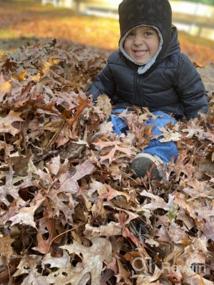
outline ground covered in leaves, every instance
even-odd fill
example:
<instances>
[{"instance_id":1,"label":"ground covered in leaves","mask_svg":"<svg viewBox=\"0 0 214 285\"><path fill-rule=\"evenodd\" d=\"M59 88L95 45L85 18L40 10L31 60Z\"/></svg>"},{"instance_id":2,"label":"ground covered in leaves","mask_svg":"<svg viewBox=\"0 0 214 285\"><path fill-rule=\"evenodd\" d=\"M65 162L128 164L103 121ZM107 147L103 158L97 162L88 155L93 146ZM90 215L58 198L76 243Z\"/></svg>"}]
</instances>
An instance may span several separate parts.
<instances>
[{"instance_id":1,"label":"ground covered in leaves","mask_svg":"<svg viewBox=\"0 0 214 285\"><path fill-rule=\"evenodd\" d=\"M83 285L83 284L102 285L152 284L156 285L191 284L214 284L214 201L214 99L212 91L213 65L200 70L209 92L209 113L191 121L178 123L176 127L168 126L163 132L162 141L173 140L177 142L180 153L178 160L167 167L165 178L160 182L150 180L149 173L144 179L136 178L128 166L133 157L147 145L152 136L150 127L143 124L151 115L148 110L139 108L122 114L130 128L126 135L117 136L113 133L111 124L107 119L111 111L109 100L103 95L94 107L83 91L105 63L107 54L99 50L53 41L49 41L16 50L11 56L4 55L0 61L0 257L0 284Z\"/></svg>"}]
</instances>

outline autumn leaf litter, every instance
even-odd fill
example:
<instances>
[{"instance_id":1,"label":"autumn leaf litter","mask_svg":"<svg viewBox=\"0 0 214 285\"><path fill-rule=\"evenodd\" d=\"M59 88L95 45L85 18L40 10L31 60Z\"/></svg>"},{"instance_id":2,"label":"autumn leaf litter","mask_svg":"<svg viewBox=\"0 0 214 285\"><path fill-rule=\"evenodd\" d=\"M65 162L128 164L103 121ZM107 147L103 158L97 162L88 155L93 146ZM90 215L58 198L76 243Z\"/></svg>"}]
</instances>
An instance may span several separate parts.
<instances>
[{"instance_id":1,"label":"autumn leaf litter","mask_svg":"<svg viewBox=\"0 0 214 285\"><path fill-rule=\"evenodd\" d=\"M0 208L1 227L0 246L1 251L0 284L70 284L75 285L86 284L101 285L119 284L213 284L214 280L214 166L214 101L211 88L209 91L209 114L187 122L181 122L175 127L169 125L163 131L162 141L173 140L177 142L180 154L178 160L167 167L164 179L160 182L152 181L149 175L143 179L135 178L128 165L138 152L146 146L152 137L151 128L143 124L151 115L147 109L136 108L132 111L126 111L121 114L130 128L126 135L116 136L112 131L112 126L108 119L112 107L106 95L99 98L97 105L93 105L84 92L85 88L104 65L107 54L102 51L78 45L69 45L61 42L49 41L18 49L13 55L1 57L0 92Z\"/></svg>"}]
</instances>

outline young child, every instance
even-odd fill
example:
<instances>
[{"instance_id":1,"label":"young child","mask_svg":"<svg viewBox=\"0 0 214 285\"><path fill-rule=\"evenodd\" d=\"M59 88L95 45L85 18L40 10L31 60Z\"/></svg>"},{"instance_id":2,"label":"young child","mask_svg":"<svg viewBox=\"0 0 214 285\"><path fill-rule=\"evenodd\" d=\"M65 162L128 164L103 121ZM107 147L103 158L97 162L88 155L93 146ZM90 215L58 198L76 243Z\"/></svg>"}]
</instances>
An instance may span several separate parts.
<instances>
[{"instance_id":1,"label":"young child","mask_svg":"<svg viewBox=\"0 0 214 285\"><path fill-rule=\"evenodd\" d=\"M175 124L177 120L185 117L189 119L196 117L199 112L207 112L208 108L208 102L205 88L197 71L187 56L181 53L177 37L177 30L172 24L172 12L168 0L123 0L119 7L119 17L120 31L119 50L111 54L106 65L89 88L87 93L93 96L93 100L96 101L97 97L103 94L107 94L111 99L113 107L112 121L115 132L120 134L122 130L126 127L125 122L116 115L124 109L134 105L146 107L156 115L156 119L152 119L147 123L153 125L153 135L162 135L159 129L169 123ZM178 152L175 142L168 142L162 143L157 139L153 139L150 143L132 162L131 167L137 176L142 177L149 172L152 178L159 179L162 177L161 171L162 167L170 161L176 159Z\"/></svg>"}]
</instances>

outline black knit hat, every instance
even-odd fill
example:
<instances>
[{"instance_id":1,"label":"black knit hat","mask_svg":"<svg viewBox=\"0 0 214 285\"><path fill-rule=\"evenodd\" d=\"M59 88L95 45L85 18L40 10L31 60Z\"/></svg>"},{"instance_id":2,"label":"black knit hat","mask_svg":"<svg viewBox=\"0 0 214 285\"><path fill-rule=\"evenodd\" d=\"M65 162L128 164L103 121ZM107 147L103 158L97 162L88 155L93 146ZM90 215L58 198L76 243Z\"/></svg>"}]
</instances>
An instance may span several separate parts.
<instances>
[{"instance_id":1,"label":"black knit hat","mask_svg":"<svg viewBox=\"0 0 214 285\"><path fill-rule=\"evenodd\" d=\"M162 36L163 40L163 45L162 49L161 54L163 54L167 48L169 42L171 38L172 14L171 7L168 0L123 0L119 6L119 10L120 36L120 41L128 31L137 26L141 25L145 25L154 26L158 28Z\"/></svg>"}]
</instances>

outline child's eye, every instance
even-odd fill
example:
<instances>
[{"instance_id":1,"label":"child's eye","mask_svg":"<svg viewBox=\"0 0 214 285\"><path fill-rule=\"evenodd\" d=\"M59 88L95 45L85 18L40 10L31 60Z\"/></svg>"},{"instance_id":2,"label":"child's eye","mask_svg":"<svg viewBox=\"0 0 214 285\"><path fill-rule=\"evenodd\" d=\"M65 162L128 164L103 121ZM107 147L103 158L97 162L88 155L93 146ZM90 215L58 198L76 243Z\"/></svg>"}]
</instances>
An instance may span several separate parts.
<instances>
[{"instance_id":1,"label":"child's eye","mask_svg":"<svg viewBox=\"0 0 214 285\"><path fill-rule=\"evenodd\" d=\"M148 31L144 33L145 35L145 36L149 37L154 35L154 32L152 31Z\"/></svg>"},{"instance_id":2,"label":"child's eye","mask_svg":"<svg viewBox=\"0 0 214 285\"><path fill-rule=\"evenodd\" d=\"M133 31L129 33L128 36L135 36L135 32Z\"/></svg>"}]
</instances>

